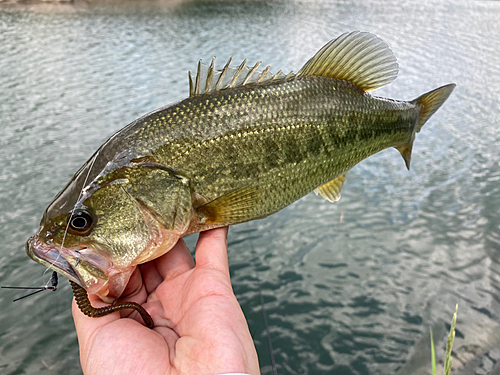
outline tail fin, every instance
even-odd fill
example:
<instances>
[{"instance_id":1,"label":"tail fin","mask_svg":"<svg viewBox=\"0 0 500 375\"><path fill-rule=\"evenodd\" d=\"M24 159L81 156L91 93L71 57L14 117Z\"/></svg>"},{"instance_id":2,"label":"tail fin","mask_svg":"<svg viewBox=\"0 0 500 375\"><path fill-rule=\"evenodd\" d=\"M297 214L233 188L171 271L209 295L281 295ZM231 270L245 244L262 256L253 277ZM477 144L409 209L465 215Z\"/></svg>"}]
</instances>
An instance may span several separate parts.
<instances>
[{"instance_id":1,"label":"tail fin","mask_svg":"<svg viewBox=\"0 0 500 375\"><path fill-rule=\"evenodd\" d=\"M456 85L454 84L448 84L422 95L413 101L420 105L420 116L419 121L414 132L418 133L422 127L427 121L441 106L446 100L452 92Z\"/></svg>"},{"instance_id":2,"label":"tail fin","mask_svg":"<svg viewBox=\"0 0 500 375\"><path fill-rule=\"evenodd\" d=\"M411 102L418 104L420 108L420 116L411 140L407 143L401 146L397 146L396 148L402 156L406 166L409 171L410 167L411 155L415 134L419 132L422 127L427 121L440 107L446 100L452 92L456 85L454 84L448 84L422 95Z\"/></svg>"}]
</instances>

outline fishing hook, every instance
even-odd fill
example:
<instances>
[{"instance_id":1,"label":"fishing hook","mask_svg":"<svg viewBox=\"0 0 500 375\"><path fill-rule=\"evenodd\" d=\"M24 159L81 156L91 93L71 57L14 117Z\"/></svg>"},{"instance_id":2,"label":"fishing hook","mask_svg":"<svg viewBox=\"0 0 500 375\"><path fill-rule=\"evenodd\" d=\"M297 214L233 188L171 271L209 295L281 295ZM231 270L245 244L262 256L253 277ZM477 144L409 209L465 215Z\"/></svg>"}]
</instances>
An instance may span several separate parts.
<instances>
[{"instance_id":1,"label":"fishing hook","mask_svg":"<svg viewBox=\"0 0 500 375\"><path fill-rule=\"evenodd\" d=\"M46 290L50 290L55 291L57 290L58 281L58 277L57 272L53 271L51 278L51 282L50 280L51 286L47 285L40 287L33 287L11 286L1 286L1 288L8 289L35 289L36 291L28 294L24 296L14 299L13 302L17 301Z\"/></svg>"}]
</instances>

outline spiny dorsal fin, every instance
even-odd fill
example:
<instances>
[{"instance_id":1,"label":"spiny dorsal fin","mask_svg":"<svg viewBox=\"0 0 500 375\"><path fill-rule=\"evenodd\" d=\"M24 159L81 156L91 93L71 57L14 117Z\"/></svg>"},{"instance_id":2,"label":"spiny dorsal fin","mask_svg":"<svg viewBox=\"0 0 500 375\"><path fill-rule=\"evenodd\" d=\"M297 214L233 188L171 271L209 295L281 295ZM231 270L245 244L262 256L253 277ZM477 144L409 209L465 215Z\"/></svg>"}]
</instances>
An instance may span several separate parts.
<instances>
[{"instance_id":1,"label":"spiny dorsal fin","mask_svg":"<svg viewBox=\"0 0 500 375\"><path fill-rule=\"evenodd\" d=\"M329 42L317 52L315 56L308 61L297 74L297 78L305 76L319 76L339 79L348 81L356 85L365 91L373 90L389 84L397 77L398 71L398 65L395 57L387 45L379 38L371 33L355 31L343 34L336 39Z\"/></svg>"},{"instance_id":2,"label":"spiny dorsal fin","mask_svg":"<svg viewBox=\"0 0 500 375\"><path fill-rule=\"evenodd\" d=\"M319 194L325 199L333 203L339 200L341 195L341 190L346 179L347 173L346 173L338 177L315 189L314 192L316 195Z\"/></svg>"},{"instance_id":3,"label":"spiny dorsal fin","mask_svg":"<svg viewBox=\"0 0 500 375\"><path fill-rule=\"evenodd\" d=\"M271 73L269 65L265 70L257 70L262 62L258 62L252 67L248 67L246 59L238 66L229 66L232 60L232 56L222 70L214 70L215 58L212 59L210 66L204 65L200 60L198 64L197 74L195 75L189 72L190 97L236 87L247 86L262 86L273 83L278 83L291 80L296 76L292 71L286 75L281 70L275 74Z\"/></svg>"}]
</instances>

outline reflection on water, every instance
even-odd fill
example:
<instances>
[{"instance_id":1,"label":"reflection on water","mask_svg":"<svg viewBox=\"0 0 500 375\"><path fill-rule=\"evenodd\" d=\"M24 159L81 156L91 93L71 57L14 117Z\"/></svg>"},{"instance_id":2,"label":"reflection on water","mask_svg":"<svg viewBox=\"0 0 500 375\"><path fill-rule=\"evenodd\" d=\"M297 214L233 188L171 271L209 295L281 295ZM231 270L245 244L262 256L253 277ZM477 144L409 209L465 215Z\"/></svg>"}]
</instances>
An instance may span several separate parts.
<instances>
[{"instance_id":1,"label":"reflection on water","mask_svg":"<svg viewBox=\"0 0 500 375\"><path fill-rule=\"evenodd\" d=\"M325 1L305 2L99 2L17 4L0 2L0 209L0 285L40 285L49 279L51 274L25 256L24 242L36 229L46 205L105 138L140 115L188 95L187 71L194 69L198 60L217 56L220 64L233 54L236 60L262 61L280 70L297 70L323 43L346 31L357 29L374 32L390 45L400 63L400 76L393 84L378 91L377 95L409 100L440 85L456 81L457 90L417 136L409 174L397 152L390 149L365 161L348 174L341 201L333 205L311 194L270 218L231 227L229 255L234 289L248 319L260 357L262 373L271 373L268 345L262 317L259 290L263 293L279 373L389 374L420 374L429 371L428 326L444 338L456 302L460 307L454 365L461 368L500 340L499 318L500 258L500 193L499 140L500 74L499 4L495 2L423 2ZM79 373L77 343L70 312L71 295L68 284L56 293L45 293L11 304L14 292L0 293L0 373ZM186 240L194 245L196 235Z\"/></svg>"}]
</instances>

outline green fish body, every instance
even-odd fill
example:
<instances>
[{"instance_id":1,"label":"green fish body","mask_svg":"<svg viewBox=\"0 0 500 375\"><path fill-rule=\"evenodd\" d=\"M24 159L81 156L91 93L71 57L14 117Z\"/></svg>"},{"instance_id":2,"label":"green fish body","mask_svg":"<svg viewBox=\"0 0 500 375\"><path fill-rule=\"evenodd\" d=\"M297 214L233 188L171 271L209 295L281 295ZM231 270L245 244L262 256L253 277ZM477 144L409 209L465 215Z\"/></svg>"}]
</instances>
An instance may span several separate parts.
<instances>
[{"instance_id":1,"label":"green fish body","mask_svg":"<svg viewBox=\"0 0 500 375\"><path fill-rule=\"evenodd\" d=\"M27 252L33 259L58 272L110 303L119 297L135 267L164 254L185 234L266 217L278 211L312 191L333 202L338 200L347 172L360 161L386 148L395 147L400 151L408 168L415 135L452 92L454 84L444 86L408 102L374 97L366 92L387 84L397 77L397 61L385 43L372 34L354 32L345 34L325 45L297 74L269 73L269 68L259 71L259 63L249 68L244 61L239 67L230 67L229 63L221 70L199 64L197 76L190 75L190 98L155 111L133 122L108 139L81 169L46 210L39 232L27 241Z\"/></svg>"}]
</instances>

